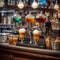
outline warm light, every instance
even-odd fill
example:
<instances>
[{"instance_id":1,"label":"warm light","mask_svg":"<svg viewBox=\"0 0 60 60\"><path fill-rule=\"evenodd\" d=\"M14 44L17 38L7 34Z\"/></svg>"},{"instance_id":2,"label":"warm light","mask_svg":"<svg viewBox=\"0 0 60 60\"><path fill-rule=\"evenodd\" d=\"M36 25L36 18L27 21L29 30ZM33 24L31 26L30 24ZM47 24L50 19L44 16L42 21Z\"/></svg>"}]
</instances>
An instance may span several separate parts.
<instances>
[{"instance_id":1,"label":"warm light","mask_svg":"<svg viewBox=\"0 0 60 60\"><path fill-rule=\"evenodd\" d=\"M55 10L59 10L59 5L56 4L54 7Z\"/></svg>"},{"instance_id":2,"label":"warm light","mask_svg":"<svg viewBox=\"0 0 60 60\"><path fill-rule=\"evenodd\" d=\"M34 2L33 2L31 7L34 9L36 9L38 7L38 3L34 0Z\"/></svg>"},{"instance_id":3,"label":"warm light","mask_svg":"<svg viewBox=\"0 0 60 60\"><path fill-rule=\"evenodd\" d=\"M4 6L4 2L2 1L0 1L0 7L3 7Z\"/></svg>"},{"instance_id":4,"label":"warm light","mask_svg":"<svg viewBox=\"0 0 60 60\"><path fill-rule=\"evenodd\" d=\"M55 10L59 10L59 6L56 0L56 3L54 7Z\"/></svg>"},{"instance_id":5,"label":"warm light","mask_svg":"<svg viewBox=\"0 0 60 60\"><path fill-rule=\"evenodd\" d=\"M20 0L19 5L18 3L18 8L22 9L23 7L24 9L24 3Z\"/></svg>"}]
</instances>

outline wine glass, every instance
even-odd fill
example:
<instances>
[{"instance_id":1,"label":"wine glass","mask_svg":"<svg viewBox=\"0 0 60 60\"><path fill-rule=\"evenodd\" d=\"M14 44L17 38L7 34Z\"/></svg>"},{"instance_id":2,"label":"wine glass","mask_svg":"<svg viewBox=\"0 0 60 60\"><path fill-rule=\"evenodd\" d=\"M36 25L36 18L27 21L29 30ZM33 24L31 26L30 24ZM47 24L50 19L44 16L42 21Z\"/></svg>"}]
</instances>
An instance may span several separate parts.
<instances>
[{"instance_id":1,"label":"wine glass","mask_svg":"<svg viewBox=\"0 0 60 60\"><path fill-rule=\"evenodd\" d=\"M42 10L40 14L38 12L36 16L36 21L41 25L39 27L42 32L43 30L43 26L46 21L46 17L42 12Z\"/></svg>"},{"instance_id":2,"label":"wine glass","mask_svg":"<svg viewBox=\"0 0 60 60\"><path fill-rule=\"evenodd\" d=\"M19 25L22 21L22 17L18 14L17 10L16 13L15 11L13 17L13 21L15 24L15 28L18 28L18 23Z\"/></svg>"},{"instance_id":3,"label":"wine glass","mask_svg":"<svg viewBox=\"0 0 60 60\"><path fill-rule=\"evenodd\" d=\"M18 39L18 35L13 35L13 40L12 44L15 45L17 44Z\"/></svg>"}]
</instances>

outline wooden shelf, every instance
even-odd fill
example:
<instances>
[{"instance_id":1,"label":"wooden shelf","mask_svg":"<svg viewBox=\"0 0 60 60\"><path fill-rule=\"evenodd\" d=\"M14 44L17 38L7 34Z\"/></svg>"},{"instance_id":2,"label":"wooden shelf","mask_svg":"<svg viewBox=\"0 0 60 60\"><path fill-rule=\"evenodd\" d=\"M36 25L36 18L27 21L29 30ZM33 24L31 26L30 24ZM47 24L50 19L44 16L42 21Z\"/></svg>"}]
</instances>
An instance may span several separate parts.
<instances>
[{"instance_id":1,"label":"wooden shelf","mask_svg":"<svg viewBox=\"0 0 60 60\"><path fill-rule=\"evenodd\" d=\"M20 9L16 6L7 5L7 7L10 11L11 9L14 10L20 10L18 11L23 10L29 10L27 11L32 10L39 10L48 11L52 11L50 10L55 11L54 9L44 8L38 7L37 9L33 9L33 8L28 6L23 8L24 9Z\"/></svg>"}]
</instances>

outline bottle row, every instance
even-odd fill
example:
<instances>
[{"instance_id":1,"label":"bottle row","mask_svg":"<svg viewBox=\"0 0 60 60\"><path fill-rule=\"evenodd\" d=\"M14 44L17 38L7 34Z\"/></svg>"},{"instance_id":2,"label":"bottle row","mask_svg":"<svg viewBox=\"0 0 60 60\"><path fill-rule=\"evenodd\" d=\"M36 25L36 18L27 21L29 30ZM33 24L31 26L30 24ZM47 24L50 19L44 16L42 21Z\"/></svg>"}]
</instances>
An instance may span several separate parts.
<instances>
[{"instance_id":1,"label":"bottle row","mask_svg":"<svg viewBox=\"0 0 60 60\"><path fill-rule=\"evenodd\" d=\"M37 7L46 8L52 9L59 10L59 5L57 0L53 2L52 0L49 4L47 1L48 0L11 0L3 1L1 0L0 5L0 7L2 7L6 4L7 5L16 6L21 9L25 7L29 7L29 6L33 8L34 9L39 8ZM54 4L54 2L55 2L55 3Z\"/></svg>"}]
</instances>

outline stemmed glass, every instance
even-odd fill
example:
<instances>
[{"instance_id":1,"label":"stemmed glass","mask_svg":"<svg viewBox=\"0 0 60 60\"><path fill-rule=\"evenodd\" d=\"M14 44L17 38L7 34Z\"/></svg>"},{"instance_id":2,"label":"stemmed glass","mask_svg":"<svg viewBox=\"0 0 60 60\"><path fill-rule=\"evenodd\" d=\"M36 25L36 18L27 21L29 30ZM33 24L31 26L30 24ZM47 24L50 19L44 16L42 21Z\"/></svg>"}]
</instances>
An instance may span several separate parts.
<instances>
[{"instance_id":1,"label":"stemmed glass","mask_svg":"<svg viewBox=\"0 0 60 60\"><path fill-rule=\"evenodd\" d=\"M37 22L41 25L39 27L42 32L43 30L43 26L46 21L46 17L42 12L42 10L40 14L38 13L36 16L36 22Z\"/></svg>"},{"instance_id":2,"label":"stemmed glass","mask_svg":"<svg viewBox=\"0 0 60 60\"><path fill-rule=\"evenodd\" d=\"M37 45L37 43L40 37L41 33L41 31L37 30L36 28L33 32L33 35L34 45Z\"/></svg>"},{"instance_id":3,"label":"stemmed glass","mask_svg":"<svg viewBox=\"0 0 60 60\"><path fill-rule=\"evenodd\" d=\"M29 33L28 33L30 37L30 45L32 43L32 37L31 37L32 35L31 34L32 33L32 26L33 26L34 20L36 18L32 15L30 10L28 15L26 15L25 19L27 23L27 25L28 26L27 29L28 29ZM29 29L28 28L29 28Z\"/></svg>"},{"instance_id":4,"label":"stemmed glass","mask_svg":"<svg viewBox=\"0 0 60 60\"><path fill-rule=\"evenodd\" d=\"M19 31L19 37L21 40L21 42L22 44L25 37L25 32L26 32L25 28L20 28Z\"/></svg>"},{"instance_id":5,"label":"stemmed glass","mask_svg":"<svg viewBox=\"0 0 60 60\"><path fill-rule=\"evenodd\" d=\"M15 28L19 27L18 26L18 23L19 25L22 21L22 17L18 14L17 10L16 13L15 11L13 17L13 21L15 24Z\"/></svg>"}]
</instances>

